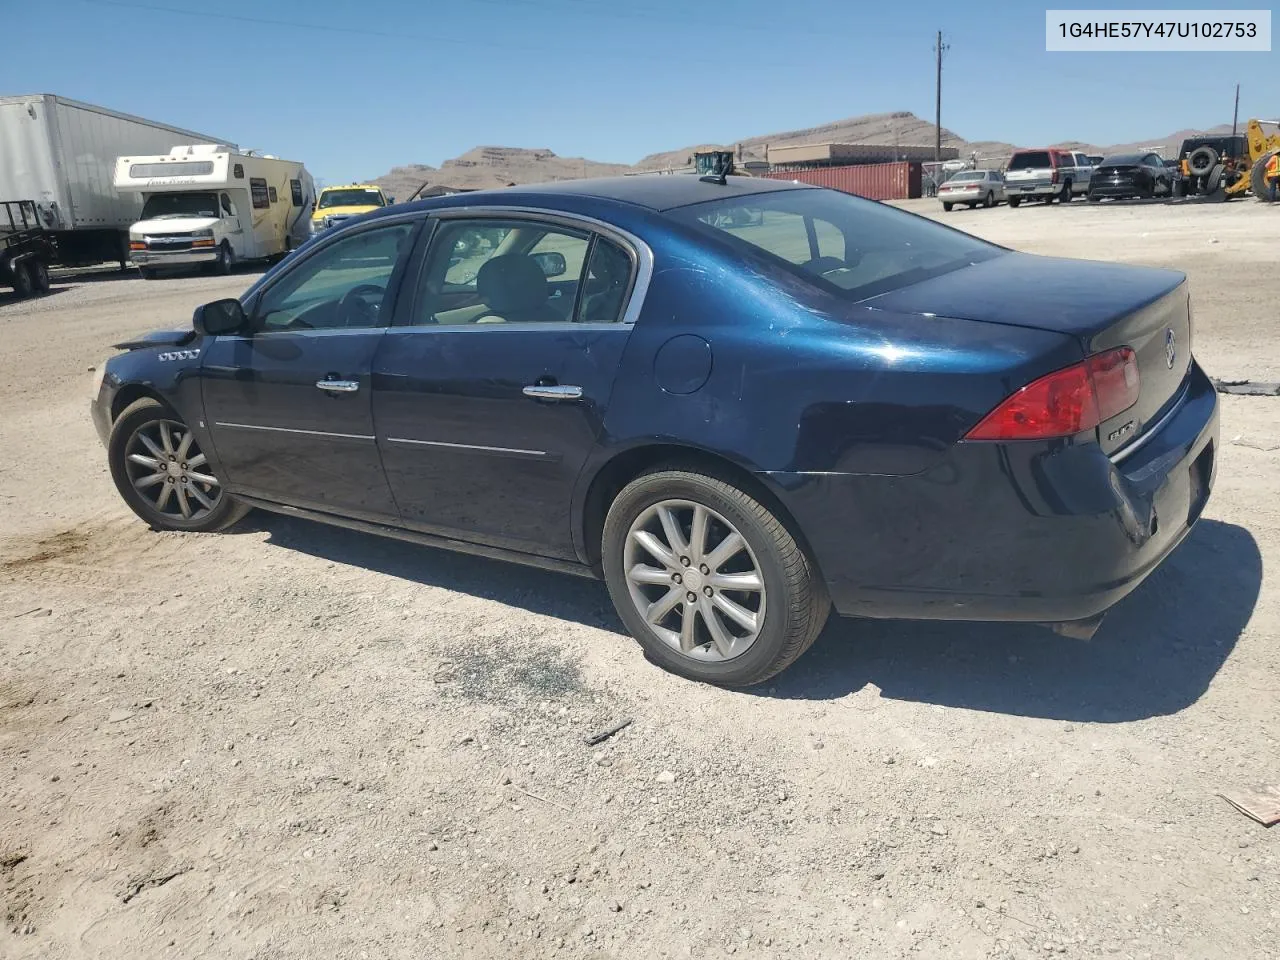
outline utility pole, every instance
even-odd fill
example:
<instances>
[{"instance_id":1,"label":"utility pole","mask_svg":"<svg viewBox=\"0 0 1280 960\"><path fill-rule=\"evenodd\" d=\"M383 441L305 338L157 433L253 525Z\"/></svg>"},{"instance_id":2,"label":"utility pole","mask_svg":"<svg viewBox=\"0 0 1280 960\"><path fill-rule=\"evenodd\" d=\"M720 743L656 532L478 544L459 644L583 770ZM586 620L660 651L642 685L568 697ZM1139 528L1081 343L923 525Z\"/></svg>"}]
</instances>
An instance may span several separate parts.
<instances>
[{"instance_id":1,"label":"utility pole","mask_svg":"<svg viewBox=\"0 0 1280 960\"><path fill-rule=\"evenodd\" d=\"M936 55L936 90L935 139L935 162L941 162L941 103L942 81L942 65L944 51L949 49L949 45L945 45L942 40L942 32L938 30L935 49Z\"/></svg>"},{"instance_id":2,"label":"utility pole","mask_svg":"<svg viewBox=\"0 0 1280 960\"><path fill-rule=\"evenodd\" d=\"M1238 123L1238 109L1240 86L1237 82L1235 94L1235 104L1233 114L1232 137L1236 136Z\"/></svg>"}]
</instances>

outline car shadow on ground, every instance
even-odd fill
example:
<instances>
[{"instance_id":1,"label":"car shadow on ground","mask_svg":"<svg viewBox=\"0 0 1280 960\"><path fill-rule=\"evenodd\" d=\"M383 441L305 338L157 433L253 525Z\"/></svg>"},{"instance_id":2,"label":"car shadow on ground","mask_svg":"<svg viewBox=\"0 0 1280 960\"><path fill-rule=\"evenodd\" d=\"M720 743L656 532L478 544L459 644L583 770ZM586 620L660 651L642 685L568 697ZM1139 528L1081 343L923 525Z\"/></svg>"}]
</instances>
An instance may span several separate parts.
<instances>
[{"instance_id":1,"label":"car shadow on ground","mask_svg":"<svg viewBox=\"0 0 1280 960\"><path fill-rule=\"evenodd\" d=\"M0 307L23 303L38 302L52 296L62 293L67 288L56 286L52 286L49 290L38 296L22 298L18 297L15 293L10 290L0 290Z\"/></svg>"},{"instance_id":2,"label":"car shadow on ground","mask_svg":"<svg viewBox=\"0 0 1280 960\"><path fill-rule=\"evenodd\" d=\"M1131 595L1112 609L1092 641L1063 638L1038 625L833 619L808 655L759 693L782 698L824 700L846 696L870 682L880 689L882 697L1024 716L1094 722L1123 722L1171 714L1196 702L1209 686L1250 620L1262 583L1262 559L1256 541L1246 528L1203 519L1173 555Z\"/></svg>"},{"instance_id":3,"label":"car shadow on ground","mask_svg":"<svg viewBox=\"0 0 1280 960\"><path fill-rule=\"evenodd\" d=\"M885 698L1025 716L1089 722L1124 722L1174 713L1196 702L1208 687L1249 622L1262 582L1262 558L1253 536L1241 526L1203 519L1173 555L1137 590L1113 609L1091 642L1063 638L1038 625L832 619L809 653L773 681L737 694L780 699L835 700L874 684ZM457 591L549 616L608 630L630 643L601 582L426 547L259 511L235 529L243 532L266 531L270 544L411 581Z\"/></svg>"}]
</instances>

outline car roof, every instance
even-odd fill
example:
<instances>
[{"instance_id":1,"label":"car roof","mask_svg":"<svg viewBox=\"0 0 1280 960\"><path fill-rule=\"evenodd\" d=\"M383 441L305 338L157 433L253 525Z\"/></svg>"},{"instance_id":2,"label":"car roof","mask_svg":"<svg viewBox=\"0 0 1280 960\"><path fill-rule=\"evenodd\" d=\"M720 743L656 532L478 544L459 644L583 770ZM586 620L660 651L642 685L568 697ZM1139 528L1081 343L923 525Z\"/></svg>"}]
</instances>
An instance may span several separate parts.
<instances>
[{"instance_id":1,"label":"car roof","mask_svg":"<svg viewBox=\"0 0 1280 960\"><path fill-rule=\"evenodd\" d=\"M477 191L397 205L391 211L418 207L426 209L445 208L461 204L522 203L555 200L566 196L620 202L661 212L689 205L729 198L737 198L795 189L815 189L807 185L782 180L735 176L726 177L724 185L689 174L643 175L569 180Z\"/></svg>"}]
</instances>

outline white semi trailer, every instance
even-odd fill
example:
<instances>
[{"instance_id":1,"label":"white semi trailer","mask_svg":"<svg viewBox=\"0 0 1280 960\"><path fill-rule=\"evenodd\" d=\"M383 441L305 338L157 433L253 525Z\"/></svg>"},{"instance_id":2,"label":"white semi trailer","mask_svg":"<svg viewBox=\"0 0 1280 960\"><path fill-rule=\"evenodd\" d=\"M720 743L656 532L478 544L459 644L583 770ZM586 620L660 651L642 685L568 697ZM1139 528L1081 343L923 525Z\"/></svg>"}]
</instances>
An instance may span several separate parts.
<instances>
[{"instance_id":1,"label":"white semi trailer","mask_svg":"<svg viewBox=\"0 0 1280 960\"><path fill-rule=\"evenodd\" d=\"M141 216L143 198L137 192L119 192L113 184L117 157L168 153L174 145L211 142L229 144L226 140L48 94L0 97L0 201L32 202L60 265L77 266L118 260L123 268L128 257L128 230Z\"/></svg>"}]
</instances>

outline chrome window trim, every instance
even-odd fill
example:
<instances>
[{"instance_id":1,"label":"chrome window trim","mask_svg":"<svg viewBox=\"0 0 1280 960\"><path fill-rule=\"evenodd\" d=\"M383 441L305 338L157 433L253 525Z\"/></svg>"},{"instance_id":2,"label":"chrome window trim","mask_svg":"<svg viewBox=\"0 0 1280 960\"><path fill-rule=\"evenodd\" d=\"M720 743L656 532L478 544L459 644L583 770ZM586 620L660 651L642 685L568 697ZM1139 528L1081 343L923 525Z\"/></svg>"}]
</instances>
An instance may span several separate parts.
<instances>
[{"instance_id":1,"label":"chrome window trim","mask_svg":"<svg viewBox=\"0 0 1280 960\"><path fill-rule=\"evenodd\" d=\"M634 234L609 222L581 214L546 208L512 205L486 205L439 208L429 211L431 218L441 222L456 219L537 219L553 224L586 229L622 245L634 255L636 263L635 275L629 294L627 307L620 319L614 323L585 325L569 321L555 323L539 324L538 329L571 329L585 326L632 327L639 318L654 273L654 258L652 250L646 242ZM439 329L434 324L401 324L398 329ZM417 269L426 269L425 256Z\"/></svg>"},{"instance_id":2,"label":"chrome window trim","mask_svg":"<svg viewBox=\"0 0 1280 960\"><path fill-rule=\"evenodd\" d=\"M531 457L547 457L547 451L526 449L425 440L396 437L385 437L386 442L413 445L418 445L486 453L493 453L519 455Z\"/></svg>"}]
</instances>

